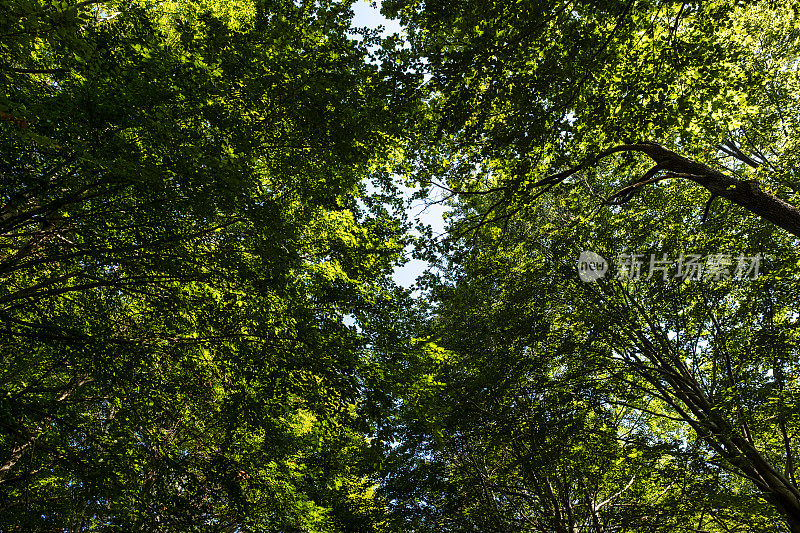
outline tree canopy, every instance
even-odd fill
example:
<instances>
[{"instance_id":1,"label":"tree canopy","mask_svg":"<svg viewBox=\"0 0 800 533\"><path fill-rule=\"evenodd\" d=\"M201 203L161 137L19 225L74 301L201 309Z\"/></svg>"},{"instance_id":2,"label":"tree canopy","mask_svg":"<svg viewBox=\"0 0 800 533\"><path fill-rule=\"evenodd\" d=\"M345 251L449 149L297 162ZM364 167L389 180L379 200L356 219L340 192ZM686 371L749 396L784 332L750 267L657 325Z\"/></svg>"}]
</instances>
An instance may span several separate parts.
<instances>
[{"instance_id":1,"label":"tree canopy","mask_svg":"<svg viewBox=\"0 0 800 533\"><path fill-rule=\"evenodd\" d=\"M424 239L419 253L437 266L423 282L434 302L417 359L421 375L409 388L398 463L407 466L391 485L409 521L429 530L576 531L729 530L800 530L796 462L796 335L798 211L796 207L797 5L767 2L585 2L467 3L392 2L388 7L406 23L419 68L430 68L425 111L412 133L408 172L422 187L419 196L453 206L448 235ZM577 275L576 259L588 252L607 259L608 276L588 284ZM696 275L687 275L685 259L695 260Z\"/></svg>"},{"instance_id":2,"label":"tree canopy","mask_svg":"<svg viewBox=\"0 0 800 533\"><path fill-rule=\"evenodd\" d=\"M371 371L367 349L371 316L393 299L388 277L405 237L393 206L369 199L364 179L385 180L386 150L396 132L390 98L404 78L365 62L370 34L359 42L350 36L349 9L340 4L173 2L3 2L1 79L2 231L0 314L2 321L0 520L2 530L336 531L369 528L378 523L384 506L375 494L366 421L359 402Z\"/></svg>"},{"instance_id":3,"label":"tree canopy","mask_svg":"<svg viewBox=\"0 0 800 533\"><path fill-rule=\"evenodd\" d=\"M0 0L0 492L0 531L518 532L800 531L799 434L800 428L798 137L800 109L800 3L766 1L546 0L506 2L384 0L383 14L401 20L405 35L380 38L375 29L353 27L350 2ZM450 209L446 235L424 229L413 238L399 182L415 188L414 197ZM431 264L412 293L391 280L414 240L416 256Z\"/></svg>"}]
</instances>

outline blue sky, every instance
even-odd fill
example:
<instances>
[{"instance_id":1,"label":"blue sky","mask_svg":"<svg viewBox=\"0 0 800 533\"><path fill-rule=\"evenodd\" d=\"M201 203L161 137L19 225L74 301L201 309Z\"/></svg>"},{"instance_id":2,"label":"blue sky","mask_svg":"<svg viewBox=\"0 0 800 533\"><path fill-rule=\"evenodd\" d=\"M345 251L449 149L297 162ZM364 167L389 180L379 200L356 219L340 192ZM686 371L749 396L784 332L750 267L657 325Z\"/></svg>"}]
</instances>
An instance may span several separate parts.
<instances>
[{"instance_id":1,"label":"blue sky","mask_svg":"<svg viewBox=\"0 0 800 533\"><path fill-rule=\"evenodd\" d=\"M354 17L352 26L375 28L379 26L383 26L382 36L401 32L402 28L398 21L385 18L380 12L380 1L374 7L367 1L362 0L353 4ZM431 226L435 234L440 234L444 232L443 214L445 210L441 205L426 206L421 202L416 202L408 207L407 213L412 221L419 221ZM425 269L428 265L425 261L411 260L405 266L396 268L394 274L394 281L404 287L411 287L417 278ZM410 190L403 188L406 195L410 197ZM411 249L406 251L410 255Z\"/></svg>"},{"instance_id":2,"label":"blue sky","mask_svg":"<svg viewBox=\"0 0 800 533\"><path fill-rule=\"evenodd\" d=\"M401 31L401 26L396 20L387 19L380 14L380 2L375 3L377 7L372 7L368 1L361 0L353 5L354 16L353 25L359 27L365 27L375 28L380 25L385 27L382 37L393 33L397 33Z\"/></svg>"}]
</instances>

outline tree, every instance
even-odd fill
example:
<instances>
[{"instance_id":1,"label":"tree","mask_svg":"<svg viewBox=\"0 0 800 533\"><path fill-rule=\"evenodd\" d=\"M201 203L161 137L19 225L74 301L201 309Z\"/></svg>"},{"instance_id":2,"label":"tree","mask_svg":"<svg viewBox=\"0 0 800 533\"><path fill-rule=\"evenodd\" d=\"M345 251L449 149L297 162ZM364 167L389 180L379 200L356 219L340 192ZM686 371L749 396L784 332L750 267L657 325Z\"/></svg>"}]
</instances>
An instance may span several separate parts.
<instances>
[{"instance_id":1,"label":"tree","mask_svg":"<svg viewBox=\"0 0 800 533\"><path fill-rule=\"evenodd\" d=\"M633 152L645 155L656 165L629 183L611 182L606 201L622 203L642 187L671 178L688 179L797 235L798 209L761 186L794 195L794 177L789 155L794 148L794 62L797 58L795 6L766 3L735 5L723 1L700 4L681 2L618 2L538 3L514 8L501 2L486 13L468 2L455 11L442 4L429 3L421 10L397 1L388 7L408 23L416 53L426 59L430 69L431 117L419 134L438 149L421 155L420 181L463 194L483 193L514 197L515 202L499 202L498 206L526 202L616 153ZM726 162L738 167L725 174L714 168Z\"/></svg>"},{"instance_id":2,"label":"tree","mask_svg":"<svg viewBox=\"0 0 800 533\"><path fill-rule=\"evenodd\" d=\"M615 405L632 408L650 421L641 426L644 436L681 448L690 443L691 456L726 487L727 500L697 506L708 510L697 529L727 526L709 524L717 510L742 498L754 507L733 513L748 520L762 514L750 495L761 494L795 531L800 529L800 509L792 435L798 420L789 413L797 391L789 380L796 349L793 307L795 287L786 277L796 262L797 210L792 204L797 186L792 156L797 138L796 117L797 6L766 2L738 4L723 2L561 2L477 4L395 3L388 7L410 26L414 50L430 64L429 115L417 133L415 178L425 187L440 190L456 207L448 238L442 244L427 243L430 258L438 260L442 277L430 276L430 285L439 301L432 327L436 342L470 360L478 383L493 375L493 359L505 359L504 374L528 356L545 361L523 375L526 381L538 372L547 377L535 394L546 394L551 378L568 390L575 385L564 376L564 368L586 378L592 408L583 415L590 421ZM573 261L587 248L612 259L620 254L724 254L769 255L768 275L747 285L687 283L685 277L635 281L612 279L589 285L578 280ZM490 457L493 430L484 419L471 426L484 439L475 454ZM522 425L530 409L507 400L507 417ZM491 317L497 308L521 314L508 329ZM456 318L474 313L480 317L463 330ZM476 337L466 334L482 323L497 324ZM474 392L452 396L449 402L477 400ZM481 410L500 402L495 392L480 403ZM676 425L676 431L657 430L654 420ZM462 412L453 423L471 427ZM477 303L467 296L474 291L485 294ZM616 383L610 392L595 383Z\"/></svg>"},{"instance_id":3,"label":"tree","mask_svg":"<svg viewBox=\"0 0 800 533\"><path fill-rule=\"evenodd\" d=\"M400 494L407 483L417 484L421 500L440 510L425 491L450 492L483 510L479 516L491 516L511 530L546 531L584 524L589 530L668 531L688 523L701 530L781 530L775 513L758 501L759 486L731 476L740 453L729 438L785 476L797 452L790 439L798 420L789 414L797 392L772 375L794 375L792 340L779 341L774 335L791 324L791 303L797 296L793 289L775 289L776 278L797 261L796 252L779 229L762 229L760 247L774 251L769 276L750 281L663 279L658 271L653 279L612 279L588 285L577 278L573 261L581 244L609 257L624 248L695 251L709 255L734 249L754 226L732 227L726 215L714 223L713 237L693 232L692 195L674 204L667 200L681 193L676 188L648 193L630 203L633 214L604 216L583 228L565 229L561 220L580 217L582 190L560 205L527 209L502 232L488 224L471 245L457 248L439 264L443 279L430 285L438 305L429 332L450 354L447 359L421 354L424 380L404 394L404 433L408 456L419 462L417 473L442 469L434 481L412 476L398 480ZM552 472L571 495L571 517L562 507L560 516L540 503L527 507L524 527L513 521L514 497L547 494L535 477ZM589 501L601 502L625 488L636 472L630 487L604 506L594 525ZM473 470L464 475L466 456L484 466L484 480ZM488 483L496 490L492 497L470 491ZM659 227L656 212L672 221L667 229ZM756 295L772 285L769 304ZM432 512L406 501L419 514ZM447 517L465 517L457 507ZM759 345L750 344L749 337L760 338Z\"/></svg>"},{"instance_id":4,"label":"tree","mask_svg":"<svg viewBox=\"0 0 800 533\"><path fill-rule=\"evenodd\" d=\"M391 301L390 268L402 248L402 225L391 209L368 198L362 180L369 177L387 182L383 150L397 131L391 120L402 108L389 103L388 90L406 82L402 76L364 61L375 38L366 33L360 42L349 36L349 6L337 3L271 2L92 2L8 1L0 9L2 44L0 119L0 277L0 529L7 531L59 530L220 531L359 531L379 527L383 506L374 492L367 422L362 406L364 381L374 363L366 356L370 319ZM347 314L363 329L347 324Z\"/></svg>"}]
</instances>

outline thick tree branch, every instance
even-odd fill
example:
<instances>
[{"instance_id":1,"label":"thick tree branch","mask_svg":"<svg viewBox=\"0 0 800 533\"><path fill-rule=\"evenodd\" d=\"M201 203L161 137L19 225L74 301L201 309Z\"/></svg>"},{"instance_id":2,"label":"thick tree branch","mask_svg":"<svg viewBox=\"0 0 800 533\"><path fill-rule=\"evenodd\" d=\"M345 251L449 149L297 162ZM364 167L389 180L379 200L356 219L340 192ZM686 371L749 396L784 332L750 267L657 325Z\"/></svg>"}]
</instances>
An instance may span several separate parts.
<instances>
[{"instance_id":1,"label":"thick tree branch","mask_svg":"<svg viewBox=\"0 0 800 533\"><path fill-rule=\"evenodd\" d=\"M691 160L655 143L641 143L632 145L624 145L617 147L617 151L631 151L643 153L647 155L666 170L685 175L689 179L709 190L712 194L726 199L744 208L763 219L773 223L800 238L800 209L761 189L756 181L733 178L725 175L703 164Z\"/></svg>"},{"instance_id":2,"label":"thick tree branch","mask_svg":"<svg viewBox=\"0 0 800 533\"><path fill-rule=\"evenodd\" d=\"M663 179L676 177L690 180L706 188L712 195L724 198L746 209L757 216L778 226L800 238L800 209L770 193L762 190L758 182L730 177L706 165L680 155L656 143L643 142L613 146L603 151L576 166L539 180L528 187L528 194L533 189L544 187L548 190L582 170L595 165L605 158L617 153L631 152L645 154L657 164L646 176L612 196L609 203L622 203L643 186L661 180L653 178L654 170L662 170L668 173ZM533 196L539 197L541 191Z\"/></svg>"}]
</instances>

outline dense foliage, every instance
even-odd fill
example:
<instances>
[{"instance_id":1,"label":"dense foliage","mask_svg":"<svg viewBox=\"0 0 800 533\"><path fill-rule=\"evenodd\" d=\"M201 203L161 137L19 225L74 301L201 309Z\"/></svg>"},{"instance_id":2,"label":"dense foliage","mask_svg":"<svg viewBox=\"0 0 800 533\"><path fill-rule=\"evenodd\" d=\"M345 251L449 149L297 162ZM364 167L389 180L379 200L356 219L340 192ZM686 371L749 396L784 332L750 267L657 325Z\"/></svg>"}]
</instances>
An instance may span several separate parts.
<instances>
[{"instance_id":1,"label":"dense foliage","mask_svg":"<svg viewBox=\"0 0 800 533\"><path fill-rule=\"evenodd\" d=\"M765 1L548 0L508 2L385 0L382 12L403 22L406 40L352 28L351 4L331 1L106 1L0 0L0 502L0 531L493 531L502 532L800 531L799 447L800 411L798 153L800 105L800 3ZM432 263L413 297L390 279L409 241L399 178L423 199L451 209L446 236L422 230L415 253ZM608 260L606 276L586 282L575 262L587 250ZM691 276L686 261L694 255L704 260Z\"/></svg>"},{"instance_id":2,"label":"dense foliage","mask_svg":"<svg viewBox=\"0 0 800 533\"><path fill-rule=\"evenodd\" d=\"M761 531L800 530L800 494L797 483L797 318L800 211L796 210L799 31L798 4L770 2L410 2L396 1L387 6L408 25L413 52L429 69L427 111L413 131L407 172L422 186L419 196L453 206L448 235L422 239L420 253L436 265L423 282L435 304L424 327L400 409L395 466L388 479L396 512L410 529L425 531ZM585 250L607 258L608 273L596 282L583 282L575 262ZM686 275L683 259L701 257L699 276ZM761 275L741 276L757 256Z\"/></svg>"},{"instance_id":3,"label":"dense foliage","mask_svg":"<svg viewBox=\"0 0 800 533\"><path fill-rule=\"evenodd\" d=\"M361 398L370 370L367 350L369 317L392 300L388 279L402 245L402 226L392 207L369 199L362 181L368 178L386 182L386 150L396 129L387 94L404 81L365 61L370 34L359 43L351 37L349 8L338 4L171 2L60 2L11 0L2 4L0 28L2 35L0 154L2 208L0 390L0 530L229 531L350 531L374 528L385 507L377 498Z\"/></svg>"}]
</instances>

